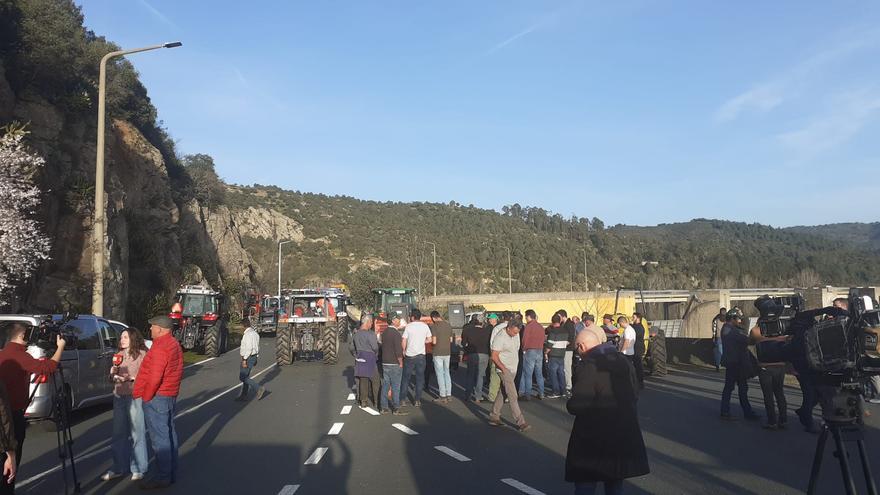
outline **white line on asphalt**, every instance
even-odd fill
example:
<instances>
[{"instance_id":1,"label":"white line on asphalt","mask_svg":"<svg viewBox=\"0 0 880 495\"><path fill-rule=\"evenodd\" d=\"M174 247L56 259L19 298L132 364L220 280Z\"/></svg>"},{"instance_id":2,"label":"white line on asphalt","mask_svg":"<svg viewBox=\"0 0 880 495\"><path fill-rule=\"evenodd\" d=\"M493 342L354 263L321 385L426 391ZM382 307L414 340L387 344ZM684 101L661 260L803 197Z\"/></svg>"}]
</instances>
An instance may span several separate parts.
<instances>
[{"instance_id":1,"label":"white line on asphalt","mask_svg":"<svg viewBox=\"0 0 880 495\"><path fill-rule=\"evenodd\" d=\"M374 409L370 407L360 407L360 408L371 415L376 416L380 415L380 413Z\"/></svg>"},{"instance_id":2,"label":"white line on asphalt","mask_svg":"<svg viewBox=\"0 0 880 495\"><path fill-rule=\"evenodd\" d=\"M356 397L354 393L350 393L347 397L347 400L352 401L350 400L355 400Z\"/></svg>"},{"instance_id":3,"label":"white line on asphalt","mask_svg":"<svg viewBox=\"0 0 880 495\"><path fill-rule=\"evenodd\" d=\"M434 446L435 449L448 455L461 462L471 461L471 459L445 446Z\"/></svg>"},{"instance_id":4,"label":"white line on asphalt","mask_svg":"<svg viewBox=\"0 0 880 495\"><path fill-rule=\"evenodd\" d=\"M544 493L512 478L506 478L499 481L519 490L520 491L529 495L545 495Z\"/></svg>"},{"instance_id":5,"label":"white line on asphalt","mask_svg":"<svg viewBox=\"0 0 880 495\"><path fill-rule=\"evenodd\" d=\"M402 424L398 423L396 423L392 424L392 426L397 429L409 435L418 435L418 433L417 432Z\"/></svg>"},{"instance_id":6,"label":"white line on asphalt","mask_svg":"<svg viewBox=\"0 0 880 495\"><path fill-rule=\"evenodd\" d=\"M324 455L328 449L327 447L318 447L312 454L305 462L304 465L314 465L319 463Z\"/></svg>"},{"instance_id":7,"label":"white line on asphalt","mask_svg":"<svg viewBox=\"0 0 880 495\"><path fill-rule=\"evenodd\" d=\"M238 384L203 402L187 410L177 414L174 418L179 418L194 411L226 394L242 385ZM33 476L25 480L16 483L17 487L21 488L39 480L59 470L60 466L55 467ZM105 454L112 447L108 446L98 449L88 454L81 455L76 457L76 461L82 461L96 456ZM278 363L273 364L253 375L253 379L275 367Z\"/></svg>"},{"instance_id":8,"label":"white line on asphalt","mask_svg":"<svg viewBox=\"0 0 880 495\"><path fill-rule=\"evenodd\" d=\"M351 405L346 405L345 407L344 405L340 413L342 415L346 415L350 414L352 407Z\"/></svg>"},{"instance_id":9,"label":"white line on asphalt","mask_svg":"<svg viewBox=\"0 0 880 495\"><path fill-rule=\"evenodd\" d=\"M184 369L188 369L188 368L201 365L213 360L217 358L215 357L211 357L188 365L184 367ZM238 347L234 348L236 349L232 349L225 352L231 352L236 350L240 348Z\"/></svg>"},{"instance_id":10,"label":"white line on asphalt","mask_svg":"<svg viewBox=\"0 0 880 495\"><path fill-rule=\"evenodd\" d=\"M341 431L343 427L344 423L334 423L330 430L329 429L328 435L338 435Z\"/></svg>"},{"instance_id":11,"label":"white line on asphalt","mask_svg":"<svg viewBox=\"0 0 880 495\"><path fill-rule=\"evenodd\" d=\"M298 489L299 489L300 485L285 485L282 489L278 494L279 495L291 495L295 494Z\"/></svg>"}]
</instances>

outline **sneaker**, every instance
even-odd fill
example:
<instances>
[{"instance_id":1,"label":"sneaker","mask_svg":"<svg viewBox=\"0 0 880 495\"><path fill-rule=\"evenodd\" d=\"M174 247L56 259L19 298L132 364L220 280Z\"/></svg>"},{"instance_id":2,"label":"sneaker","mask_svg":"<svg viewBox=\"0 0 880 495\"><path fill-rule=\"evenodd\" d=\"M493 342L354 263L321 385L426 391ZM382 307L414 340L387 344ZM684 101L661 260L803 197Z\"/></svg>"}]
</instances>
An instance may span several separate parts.
<instances>
[{"instance_id":1,"label":"sneaker","mask_svg":"<svg viewBox=\"0 0 880 495\"><path fill-rule=\"evenodd\" d=\"M388 409L381 409L380 412L381 415L386 415L391 413L392 412Z\"/></svg>"},{"instance_id":2,"label":"sneaker","mask_svg":"<svg viewBox=\"0 0 880 495\"><path fill-rule=\"evenodd\" d=\"M437 403L441 403L445 402L445 398L444 397L440 397L438 396L431 401Z\"/></svg>"},{"instance_id":3,"label":"sneaker","mask_svg":"<svg viewBox=\"0 0 880 495\"><path fill-rule=\"evenodd\" d=\"M418 400L413 403L414 408L415 407L421 407L421 401L418 401Z\"/></svg>"},{"instance_id":4,"label":"sneaker","mask_svg":"<svg viewBox=\"0 0 880 495\"><path fill-rule=\"evenodd\" d=\"M141 473L133 473L131 476L131 480L134 481L138 481L142 479L143 479L144 475Z\"/></svg>"},{"instance_id":5,"label":"sneaker","mask_svg":"<svg viewBox=\"0 0 880 495\"><path fill-rule=\"evenodd\" d=\"M408 416L409 414L410 413L404 410L398 409L394 411L393 411L392 415L397 416Z\"/></svg>"},{"instance_id":6,"label":"sneaker","mask_svg":"<svg viewBox=\"0 0 880 495\"><path fill-rule=\"evenodd\" d=\"M531 429L531 425L530 425L527 423L524 424L517 427L517 428L519 432L523 433Z\"/></svg>"},{"instance_id":7,"label":"sneaker","mask_svg":"<svg viewBox=\"0 0 880 495\"><path fill-rule=\"evenodd\" d=\"M559 398L559 395L558 395L554 393L550 393L545 396L546 399L554 399Z\"/></svg>"},{"instance_id":8,"label":"sneaker","mask_svg":"<svg viewBox=\"0 0 880 495\"><path fill-rule=\"evenodd\" d=\"M494 418L490 415L488 422L489 425L494 426L502 426L503 424L500 419L501 418Z\"/></svg>"},{"instance_id":9,"label":"sneaker","mask_svg":"<svg viewBox=\"0 0 880 495\"><path fill-rule=\"evenodd\" d=\"M765 423L761 425L763 429L772 430L780 429L779 428L778 424L774 423Z\"/></svg>"},{"instance_id":10,"label":"sneaker","mask_svg":"<svg viewBox=\"0 0 880 495\"><path fill-rule=\"evenodd\" d=\"M268 391L262 386L260 386L257 392L256 398L258 401L263 399L266 395Z\"/></svg>"},{"instance_id":11,"label":"sneaker","mask_svg":"<svg viewBox=\"0 0 880 495\"><path fill-rule=\"evenodd\" d=\"M869 399L868 402L874 404L880 404L880 397L877 398Z\"/></svg>"},{"instance_id":12,"label":"sneaker","mask_svg":"<svg viewBox=\"0 0 880 495\"><path fill-rule=\"evenodd\" d=\"M123 476L123 474L121 473L116 473L111 470L102 475L100 479L103 481L109 481Z\"/></svg>"},{"instance_id":13,"label":"sneaker","mask_svg":"<svg viewBox=\"0 0 880 495\"><path fill-rule=\"evenodd\" d=\"M544 400L545 396L541 395L538 395L534 396L534 398L539 401L540 401Z\"/></svg>"}]
</instances>

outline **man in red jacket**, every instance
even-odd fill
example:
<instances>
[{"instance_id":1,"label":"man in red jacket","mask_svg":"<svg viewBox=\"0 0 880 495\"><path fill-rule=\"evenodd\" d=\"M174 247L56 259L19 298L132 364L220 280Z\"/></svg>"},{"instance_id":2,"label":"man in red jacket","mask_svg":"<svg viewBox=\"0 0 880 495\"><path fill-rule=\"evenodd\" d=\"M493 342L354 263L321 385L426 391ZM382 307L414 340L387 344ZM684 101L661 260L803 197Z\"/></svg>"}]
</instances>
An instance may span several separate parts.
<instances>
[{"instance_id":1,"label":"man in red jacket","mask_svg":"<svg viewBox=\"0 0 880 495\"><path fill-rule=\"evenodd\" d=\"M164 488L175 482L176 471L178 462L178 439L174 423L175 407L183 371L183 358L180 346L171 333L173 322L168 316L160 315L149 320L153 342L142 363L134 385L133 398L142 398L145 419L152 447L156 457L157 473L150 479L143 482L140 488L147 489Z\"/></svg>"}]
</instances>

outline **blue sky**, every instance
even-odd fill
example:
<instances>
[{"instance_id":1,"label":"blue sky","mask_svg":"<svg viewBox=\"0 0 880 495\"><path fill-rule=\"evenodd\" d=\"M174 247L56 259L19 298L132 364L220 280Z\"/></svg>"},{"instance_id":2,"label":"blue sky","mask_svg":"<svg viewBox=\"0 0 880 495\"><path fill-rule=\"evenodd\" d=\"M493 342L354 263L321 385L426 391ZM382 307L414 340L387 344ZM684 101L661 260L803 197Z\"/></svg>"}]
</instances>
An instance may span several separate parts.
<instances>
[{"instance_id":1,"label":"blue sky","mask_svg":"<svg viewBox=\"0 0 880 495\"><path fill-rule=\"evenodd\" d=\"M310 1L241 1L82 0L86 26L123 46L133 47L180 39L184 47L130 56L181 152L213 155L219 173L227 182L273 184L284 188L381 200L456 202L494 209L516 202L570 215L600 217L604 222L648 225L708 217L782 226L880 220L880 3L865 1L531 1L447 0L434 2Z\"/></svg>"}]
</instances>

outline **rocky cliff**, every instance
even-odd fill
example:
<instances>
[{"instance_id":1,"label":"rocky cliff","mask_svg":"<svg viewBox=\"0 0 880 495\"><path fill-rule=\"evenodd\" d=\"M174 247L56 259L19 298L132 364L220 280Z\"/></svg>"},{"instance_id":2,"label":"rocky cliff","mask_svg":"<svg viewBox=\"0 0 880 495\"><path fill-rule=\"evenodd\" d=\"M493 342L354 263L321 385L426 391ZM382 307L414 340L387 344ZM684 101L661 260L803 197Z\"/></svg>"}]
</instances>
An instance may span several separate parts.
<instances>
[{"instance_id":1,"label":"rocky cliff","mask_svg":"<svg viewBox=\"0 0 880 495\"><path fill-rule=\"evenodd\" d=\"M175 203L168 170L161 154L132 124L114 119L108 126L106 140L107 237L105 245L105 314L113 318L132 321L142 320L147 313L165 305L179 284L204 282L219 287L251 285L260 271L243 247L238 218L223 206L210 210L193 200L181 205ZM12 121L28 123L28 144L47 160L39 180L44 193L39 219L53 242L51 258L19 296L16 309L39 312L67 309L89 311L92 277L96 118L90 113L74 114L62 111L40 97L25 91L16 94L8 83L0 63L0 124Z\"/></svg>"}]
</instances>

